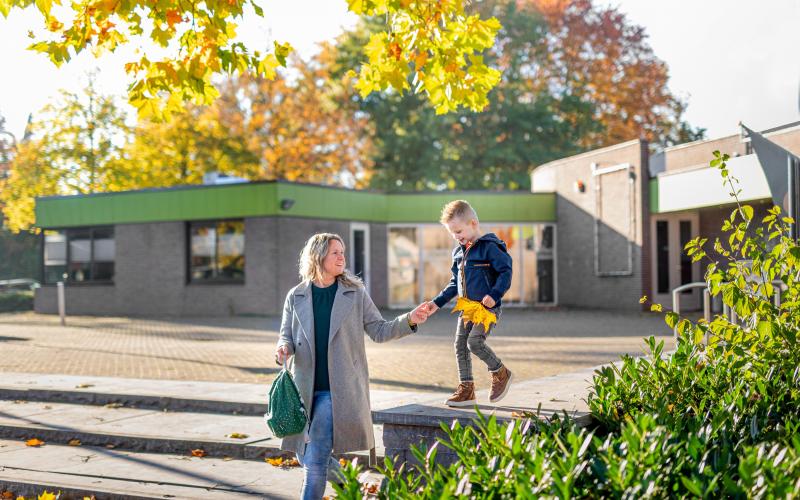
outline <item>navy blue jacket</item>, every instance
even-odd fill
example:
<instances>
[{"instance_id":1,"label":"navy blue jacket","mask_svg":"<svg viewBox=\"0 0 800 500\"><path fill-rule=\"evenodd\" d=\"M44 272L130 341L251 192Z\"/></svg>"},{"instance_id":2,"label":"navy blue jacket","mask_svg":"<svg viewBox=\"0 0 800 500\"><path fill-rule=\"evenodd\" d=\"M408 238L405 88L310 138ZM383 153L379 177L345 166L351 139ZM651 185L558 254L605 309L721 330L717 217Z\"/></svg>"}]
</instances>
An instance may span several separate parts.
<instances>
[{"instance_id":1,"label":"navy blue jacket","mask_svg":"<svg viewBox=\"0 0 800 500\"><path fill-rule=\"evenodd\" d=\"M496 302L494 309L500 308L502 297L510 287L512 278L512 260L507 251L506 244L493 233L487 233L476 240L468 250L465 246L458 245L453 251L452 276L449 283L433 301L438 307L442 307L457 295L466 297L475 301L480 301L487 295L491 296ZM464 280L461 275L461 264L466 258L466 263L464 267Z\"/></svg>"}]
</instances>

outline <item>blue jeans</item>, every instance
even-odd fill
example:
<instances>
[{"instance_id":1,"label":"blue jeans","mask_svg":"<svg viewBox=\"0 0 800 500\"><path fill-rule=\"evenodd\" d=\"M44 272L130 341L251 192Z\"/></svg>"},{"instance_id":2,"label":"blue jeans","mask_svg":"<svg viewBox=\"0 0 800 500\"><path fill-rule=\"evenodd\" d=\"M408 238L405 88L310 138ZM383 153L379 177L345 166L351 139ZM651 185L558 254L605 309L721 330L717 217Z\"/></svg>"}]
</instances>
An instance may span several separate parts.
<instances>
[{"instance_id":1,"label":"blue jeans","mask_svg":"<svg viewBox=\"0 0 800 500\"><path fill-rule=\"evenodd\" d=\"M302 500L321 500L324 494L329 471L334 477L340 469L338 461L332 456L333 442L333 421L331 395L329 391L316 391L313 398L312 413L309 434L310 441L306 445L304 453L298 454L297 458L303 467L304 479L301 495Z\"/></svg>"}]
</instances>

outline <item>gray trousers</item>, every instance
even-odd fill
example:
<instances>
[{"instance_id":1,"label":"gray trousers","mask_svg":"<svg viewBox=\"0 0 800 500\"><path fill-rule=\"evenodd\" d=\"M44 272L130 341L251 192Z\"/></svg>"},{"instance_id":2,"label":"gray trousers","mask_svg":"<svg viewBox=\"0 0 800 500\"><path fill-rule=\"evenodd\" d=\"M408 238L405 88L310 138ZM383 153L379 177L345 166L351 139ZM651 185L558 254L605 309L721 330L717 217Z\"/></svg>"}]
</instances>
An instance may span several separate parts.
<instances>
[{"instance_id":1,"label":"gray trousers","mask_svg":"<svg viewBox=\"0 0 800 500\"><path fill-rule=\"evenodd\" d=\"M459 316L454 346L456 355L459 377L460 382L473 382L472 366L470 353L474 354L480 358L487 366L489 371L492 372L499 370L503 365L500 360L486 343L486 337L494 325L490 326L489 331L484 331L484 327L480 324L476 325L470 322L465 324L461 316Z\"/></svg>"}]
</instances>

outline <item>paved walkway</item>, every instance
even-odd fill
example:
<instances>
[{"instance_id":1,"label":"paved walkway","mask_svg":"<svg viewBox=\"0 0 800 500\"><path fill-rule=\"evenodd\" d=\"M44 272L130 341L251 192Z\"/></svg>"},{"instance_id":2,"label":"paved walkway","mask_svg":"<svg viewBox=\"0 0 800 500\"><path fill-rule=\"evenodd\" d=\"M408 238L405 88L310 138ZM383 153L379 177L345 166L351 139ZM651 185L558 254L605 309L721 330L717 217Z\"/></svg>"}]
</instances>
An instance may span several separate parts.
<instances>
[{"instance_id":1,"label":"paved walkway","mask_svg":"<svg viewBox=\"0 0 800 500\"><path fill-rule=\"evenodd\" d=\"M69 317L67 327L60 327L57 316L19 313L0 315L0 371L171 380L189 380L269 384L277 371L272 359L279 321L278 317L186 318L143 319L108 317ZM657 314L577 310L539 311L507 309L497 330L491 335L489 344L513 371L518 381L563 373L616 360L621 353L640 354L644 346L642 337L653 335L664 337L668 349L672 347L671 333ZM406 391L449 391L458 383L452 343L455 318L442 310L422 326L418 334L394 342L379 344L366 341L372 388ZM488 388L488 379L479 360L473 359L478 390Z\"/></svg>"},{"instance_id":2,"label":"paved walkway","mask_svg":"<svg viewBox=\"0 0 800 500\"><path fill-rule=\"evenodd\" d=\"M278 440L271 436L255 406L264 403L264 387L260 384L245 384L16 373L4 373L0 383L0 490L34 497L46 488L79 497L101 494L128 499L153 498L296 498L303 479L299 468L278 468L264 462L263 457L278 453ZM544 415L561 410L577 415L587 411L584 399L592 368L517 384L500 406L485 404L486 393L479 393L481 411L509 417L514 411L536 410L541 402ZM393 419L419 419L421 409L428 418L439 416L437 422L474 416L472 409L448 410L442 405L444 394L415 391L371 391L372 405L377 414L385 413L387 426ZM361 481L376 485L381 476L371 471ZM26 446L25 441L34 438L46 442L40 447ZM380 457L382 428L376 424L376 436ZM203 449L205 457L192 456L193 449ZM102 405L103 400L119 402ZM329 484L326 494L333 493Z\"/></svg>"}]
</instances>

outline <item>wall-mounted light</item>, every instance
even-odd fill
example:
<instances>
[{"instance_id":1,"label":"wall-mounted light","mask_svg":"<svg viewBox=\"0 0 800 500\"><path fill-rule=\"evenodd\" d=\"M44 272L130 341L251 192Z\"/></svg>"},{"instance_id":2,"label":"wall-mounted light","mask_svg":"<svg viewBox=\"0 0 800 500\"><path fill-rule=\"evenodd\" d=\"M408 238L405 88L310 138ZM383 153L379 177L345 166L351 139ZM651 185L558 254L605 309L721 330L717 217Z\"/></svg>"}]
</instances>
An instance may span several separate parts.
<instances>
[{"instance_id":1,"label":"wall-mounted light","mask_svg":"<svg viewBox=\"0 0 800 500\"><path fill-rule=\"evenodd\" d=\"M585 191L585 184L584 182L580 180L576 180L574 184L574 188L575 192L582 193L586 192Z\"/></svg>"},{"instance_id":2,"label":"wall-mounted light","mask_svg":"<svg viewBox=\"0 0 800 500\"><path fill-rule=\"evenodd\" d=\"M280 206L281 210L285 211L291 209L295 202L295 200L286 198L287 199L281 199L280 202Z\"/></svg>"}]
</instances>

